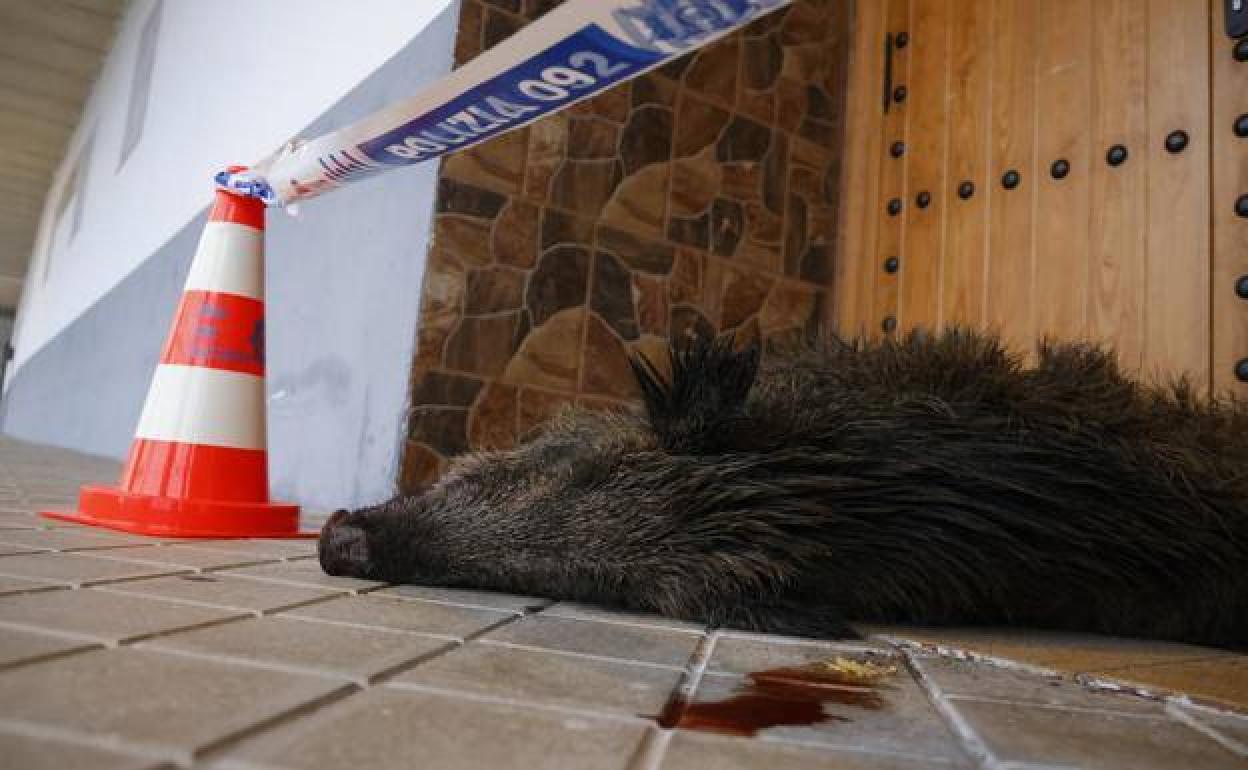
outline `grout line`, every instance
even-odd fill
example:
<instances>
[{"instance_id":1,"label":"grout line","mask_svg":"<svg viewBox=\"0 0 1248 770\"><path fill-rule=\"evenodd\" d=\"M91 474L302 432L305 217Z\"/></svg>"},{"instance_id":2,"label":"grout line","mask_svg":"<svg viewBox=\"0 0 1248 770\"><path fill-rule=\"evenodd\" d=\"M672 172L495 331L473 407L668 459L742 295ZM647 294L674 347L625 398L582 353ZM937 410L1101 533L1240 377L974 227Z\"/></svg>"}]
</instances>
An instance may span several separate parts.
<instances>
[{"instance_id":1,"label":"grout line","mask_svg":"<svg viewBox=\"0 0 1248 770\"><path fill-rule=\"evenodd\" d=\"M77 654L106 649L106 645L96 642L92 642L75 648L46 653L38 654L34 656L0 664L0 671L8 671L30 665L72 656Z\"/></svg>"},{"instance_id":2,"label":"grout line","mask_svg":"<svg viewBox=\"0 0 1248 770\"><path fill-rule=\"evenodd\" d=\"M488 645L533 652L612 663L625 664L677 671L683 671L684 667L680 666L606 655L565 650L505 641L485 639L479 643Z\"/></svg>"},{"instance_id":3,"label":"grout line","mask_svg":"<svg viewBox=\"0 0 1248 770\"><path fill-rule=\"evenodd\" d=\"M1172 700L1167 700L1164 707L1165 713L1174 719L1190 728L1199 732L1240 757L1248 758L1248 745L1208 724L1198 720Z\"/></svg>"},{"instance_id":4,"label":"grout line","mask_svg":"<svg viewBox=\"0 0 1248 770\"><path fill-rule=\"evenodd\" d=\"M386 684L381 687L389 692L404 693L423 693L477 703L506 706L520 709L614 722L637 726L654 724L649 719L635 715L594 710L586 706L569 705L508 697L453 689L422 683L405 683Z\"/></svg>"},{"instance_id":5,"label":"grout line","mask_svg":"<svg viewBox=\"0 0 1248 770\"><path fill-rule=\"evenodd\" d=\"M713 631L702 638L687 662L684 675L669 697L660 716L675 724L679 723L704 676L719 636L719 631ZM629 770L657 770L665 755L675 729L656 724L643 738L628 765Z\"/></svg>"},{"instance_id":6,"label":"grout line","mask_svg":"<svg viewBox=\"0 0 1248 770\"><path fill-rule=\"evenodd\" d=\"M959 743L962 749L976 765L984 770L999 770L1001 763L990 751L965 718L949 700L945 698L938 685L927 677L916 664L911 650L902 649L904 662L913 677Z\"/></svg>"},{"instance_id":7,"label":"grout line","mask_svg":"<svg viewBox=\"0 0 1248 770\"><path fill-rule=\"evenodd\" d=\"M315 624L327 625L357 629L409 635L454 642L463 642L462 638L454 635L434 632L400 629L383 626L371 625L366 623L316 617L289 615L283 611L269 616L270 617Z\"/></svg>"}]
</instances>

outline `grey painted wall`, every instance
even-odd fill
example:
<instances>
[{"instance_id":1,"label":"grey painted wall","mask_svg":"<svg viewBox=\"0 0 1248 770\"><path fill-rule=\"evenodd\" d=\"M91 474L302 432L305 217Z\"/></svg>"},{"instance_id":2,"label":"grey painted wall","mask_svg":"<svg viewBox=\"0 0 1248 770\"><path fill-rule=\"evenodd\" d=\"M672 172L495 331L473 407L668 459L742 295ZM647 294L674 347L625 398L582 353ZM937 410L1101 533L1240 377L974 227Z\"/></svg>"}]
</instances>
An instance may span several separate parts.
<instances>
[{"instance_id":1,"label":"grey painted wall","mask_svg":"<svg viewBox=\"0 0 1248 770\"><path fill-rule=\"evenodd\" d=\"M405 414L410 363L436 184L436 168L430 165L392 172L301 204L297 217L271 211L267 239L267 335L271 488L274 496L321 509L372 502L393 493ZM202 212L117 286L15 372L3 403L3 431L16 437L122 458L126 453L205 218ZM454 2L422 33L302 133L315 137L370 113L450 70L459 10Z\"/></svg>"}]
</instances>

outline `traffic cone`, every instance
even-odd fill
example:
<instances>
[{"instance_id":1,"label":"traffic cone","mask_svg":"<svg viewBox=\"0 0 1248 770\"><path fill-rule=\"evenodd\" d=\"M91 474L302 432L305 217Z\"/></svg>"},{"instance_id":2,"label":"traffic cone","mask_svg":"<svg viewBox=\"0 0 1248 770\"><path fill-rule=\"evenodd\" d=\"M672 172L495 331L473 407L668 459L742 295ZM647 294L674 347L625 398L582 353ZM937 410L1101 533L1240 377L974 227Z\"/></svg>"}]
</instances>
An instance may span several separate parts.
<instances>
[{"instance_id":1,"label":"traffic cone","mask_svg":"<svg viewBox=\"0 0 1248 770\"><path fill-rule=\"evenodd\" d=\"M269 502L266 437L264 338L264 274L263 247L265 206L260 200L219 190L197 249L171 331L151 384L119 487L82 486L78 512L44 512L47 517L148 535L215 538L316 536L298 531L299 506Z\"/></svg>"}]
</instances>

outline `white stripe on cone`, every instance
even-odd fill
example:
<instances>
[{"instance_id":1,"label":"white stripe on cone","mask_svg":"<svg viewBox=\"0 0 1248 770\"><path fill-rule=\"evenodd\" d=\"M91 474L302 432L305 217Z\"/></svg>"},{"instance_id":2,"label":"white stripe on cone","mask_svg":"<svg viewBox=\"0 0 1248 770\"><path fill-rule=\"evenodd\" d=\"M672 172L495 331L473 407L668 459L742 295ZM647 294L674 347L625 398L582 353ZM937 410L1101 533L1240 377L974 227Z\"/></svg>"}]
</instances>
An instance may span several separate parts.
<instances>
[{"instance_id":1,"label":"white stripe on cone","mask_svg":"<svg viewBox=\"0 0 1248 770\"><path fill-rule=\"evenodd\" d=\"M266 446L265 397L264 379L250 374L193 366L161 364L155 372L136 434L136 438L163 441L244 449L264 450Z\"/></svg>"},{"instance_id":2,"label":"white stripe on cone","mask_svg":"<svg viewBox=\"0 0 1248 770\"><path fill-rule=\"evenodd\" d=\"M264 282L263 251L263 232L249 226L230 222L207 222L187 278L185 289L233 294L263 301Z\"/></svg>"}]
</instances>

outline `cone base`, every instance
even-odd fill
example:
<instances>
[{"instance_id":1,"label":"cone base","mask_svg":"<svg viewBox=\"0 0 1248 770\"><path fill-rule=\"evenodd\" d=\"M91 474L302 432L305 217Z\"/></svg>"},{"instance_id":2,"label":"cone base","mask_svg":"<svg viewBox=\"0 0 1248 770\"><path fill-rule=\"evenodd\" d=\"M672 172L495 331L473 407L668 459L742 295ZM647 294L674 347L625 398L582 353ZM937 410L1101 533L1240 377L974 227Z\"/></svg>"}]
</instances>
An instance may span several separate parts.
<instances>
[{"instance_id":1,"label":"cone base","mask_svg":"<svg viewBox=\"0 0 1248 770\"><path fill-rule=\"evenodd\" d=\"M181 499L128 493L113 487L83 486L80 491L78 512L40 512L45 517L86 525L102 527L141 535L195 538L316 538L320 532L299 530L299 506L279 503L248 503L194 499Z\"/></svg>"}]
</instances>

